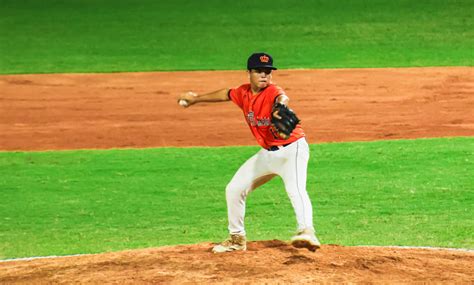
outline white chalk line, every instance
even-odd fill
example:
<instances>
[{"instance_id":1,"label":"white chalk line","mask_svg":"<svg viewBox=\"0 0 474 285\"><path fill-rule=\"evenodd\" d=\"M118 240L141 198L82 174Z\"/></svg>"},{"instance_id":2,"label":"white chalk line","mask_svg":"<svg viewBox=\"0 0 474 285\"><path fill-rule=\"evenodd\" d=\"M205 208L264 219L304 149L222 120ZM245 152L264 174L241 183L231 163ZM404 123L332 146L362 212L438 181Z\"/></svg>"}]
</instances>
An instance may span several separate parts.
<instances>
[{"instance_id":1,"label":"white chalk line","mask_svg":"<svg viewBox=\"0 0 474 285\"><path fill-rule=\"evenodd\" d=\"M95 254L74 254L72 255L54 256L42 256L32 257L16 258L0 260L0 263L5 262L24 261L28 261L40 259L46 259L65 258L81 256L88 256L97 255Z\"/></svg>"},{"instance_id":2,"label":"white chalk line","mask_svg":"<svg viewBox=\"0 0 474 285\"><path fill-rule=\"evenodd\" d=\"M440 247L418 246L382 246L362 245L357 246L346 246L349 247L361 247L384 248L407 249L426 249L430 250L449 251L453 251L474 253L474 249L460 248L444 248ZM72 255L54 256L41 256L33 257L17 258L0 260L0 263L5 262L28 261L36 260L41 259L46 259L65 258L83 256L89 256L98 255L104 253L98 253L96 254L76 254Z\"/></svg>"}]
</instances>

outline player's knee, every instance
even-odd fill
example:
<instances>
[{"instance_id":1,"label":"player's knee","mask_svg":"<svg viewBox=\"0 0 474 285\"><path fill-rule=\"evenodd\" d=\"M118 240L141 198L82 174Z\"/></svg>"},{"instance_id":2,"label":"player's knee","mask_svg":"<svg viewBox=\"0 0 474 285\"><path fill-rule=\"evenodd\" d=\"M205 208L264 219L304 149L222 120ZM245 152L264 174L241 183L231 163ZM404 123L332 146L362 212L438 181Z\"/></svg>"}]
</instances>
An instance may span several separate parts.
<instances>
[{"instance_id":1,"label":"player's knee","mask_svg":"<svg viewBox=\"0 0 474 285\"><path fill-rule=\"evenodd\" d=\"M242 185L238 185L240 184L230 182L226 187L226 196L228 200L231 199L231 200L235 199L239 199L243 192L245 192L245 187L242 187Z\"/></svg>"},{"instance_id":2,"label":"player's knee","mask_svg":"<svg viewBox=\"0 0 474 285\"><path fill-rule=\"evenodd\" d=\"M239 189L239 186L237 184L230 182L231 183L227 184L226 189L226 195L228 196L234 194L232 193L237 193Z\"/></svg>"}]
</instances>

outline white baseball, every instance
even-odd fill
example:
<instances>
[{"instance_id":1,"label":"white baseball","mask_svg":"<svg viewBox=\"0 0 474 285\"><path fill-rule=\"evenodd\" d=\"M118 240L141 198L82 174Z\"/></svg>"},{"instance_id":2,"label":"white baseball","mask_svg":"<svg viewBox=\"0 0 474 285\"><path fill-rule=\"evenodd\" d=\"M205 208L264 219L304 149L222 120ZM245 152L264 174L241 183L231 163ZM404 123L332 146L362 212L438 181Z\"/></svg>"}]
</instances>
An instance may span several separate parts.
<instances>
[{"instance_id":1,"label":"white baseball","mask_svg":"<svg viewBox=\"0 0 474 285\"><path fill-rule=\"evenodd\" d=\"M185 107L186 107L190 104L187 103L189 102L183 99L180 99L179 101L179 105Z\"/></svg>"}]
</instances>

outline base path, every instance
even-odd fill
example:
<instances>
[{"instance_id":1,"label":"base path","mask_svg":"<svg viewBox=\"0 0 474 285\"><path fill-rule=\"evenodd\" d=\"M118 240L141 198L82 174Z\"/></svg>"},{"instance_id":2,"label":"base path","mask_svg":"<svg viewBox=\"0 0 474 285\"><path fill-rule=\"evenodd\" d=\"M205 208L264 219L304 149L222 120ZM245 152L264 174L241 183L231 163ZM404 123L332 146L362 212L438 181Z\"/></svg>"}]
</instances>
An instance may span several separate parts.
<instances>
[{"instance_id":1,"label":"base path","mask_svg":"<svg viewBox=\"0 0 474 285\"><path fill-rule=\"evenodd\" d=\"M59 149L135 147L256 145L245 123L242 113L233 103L201 104L185 109L176 104L176 96L186 91L207 92L226 87L235 87L248 80L246 71L214 71L210 72L165 72L143 73L20 75L0 76L0 150L50 150ZM357 69L311 70L277 70L272 80L285 89L291 100L290 105L300 117L310 143L340 141L361 141L387 139L458 136L474 136L474 67L455 67L451 68Z\"/></svg>"},{"instance_id":2,"label":"base path","mask_svg":"<svg viewBox=\"0 0 474 285\"><path fill-rule=\"evenodd\" d=\"M269 241L251 242L247 252L215 254L210 251L212 244L202 244L120 252L103 254L23 261L0 262L0 283L95 283L119 284L128 283L179 284L186 283L199 284L222 283L254 284L297 283L313 284L317 282L383 283L441 282L459 282L468 284L474 282L474 273L471 268L474 263L474 252L467 252L443 250L366 247L347 247L328 245L313 253L303 249L296 249L281 241Z\"/></svg>"}]
</instances>

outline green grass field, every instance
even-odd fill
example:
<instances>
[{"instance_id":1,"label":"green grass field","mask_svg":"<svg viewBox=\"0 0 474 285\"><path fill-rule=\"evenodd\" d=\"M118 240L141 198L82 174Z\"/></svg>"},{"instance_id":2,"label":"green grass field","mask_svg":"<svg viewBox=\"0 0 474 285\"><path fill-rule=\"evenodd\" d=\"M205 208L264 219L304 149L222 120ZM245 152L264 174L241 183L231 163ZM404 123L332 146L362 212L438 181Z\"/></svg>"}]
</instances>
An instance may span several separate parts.
<instances>
[{"instance_id":1,"label":"green grass field","mask_svg":"<svg viewBox=\"0 0 474 285\"><path fill-rule=\"evenodd\" d=\"M474 2L470 0L398 0L394 1L374 0L304 0L296 2L288 0L235 1L151 0L0 0L0 74L31 73L145 71L166 70L189 70L244 69L246 59L251 52L264 50L274 55L276 65L281 68L399 67L404 66L474 66Z\"/></svg>"},{"instance_id":2,"label":"green grass field","mask_svg":"<svg viewBox=\"0 0 474 285\"><path fill-rule=\"evenodd\" d=\"M224 147L220 148L176 148L41 152L0 152L0 220L0 258L101 252L205 241L218 241L227 235L227 224L224 188L240 164L257 151L258 147ZM474 217L474 137L437 139L383 141L364 143L336 143L311 145L311 157L308 174L308 189L314 205L317 230L323 243L350 245L405 245L473 248ZM251 194L248 199L246 224L250 240L277 239L287 240L294 232L296 225L294 214L280 179L276 178Z\"/></svg>"}]
</instances>

